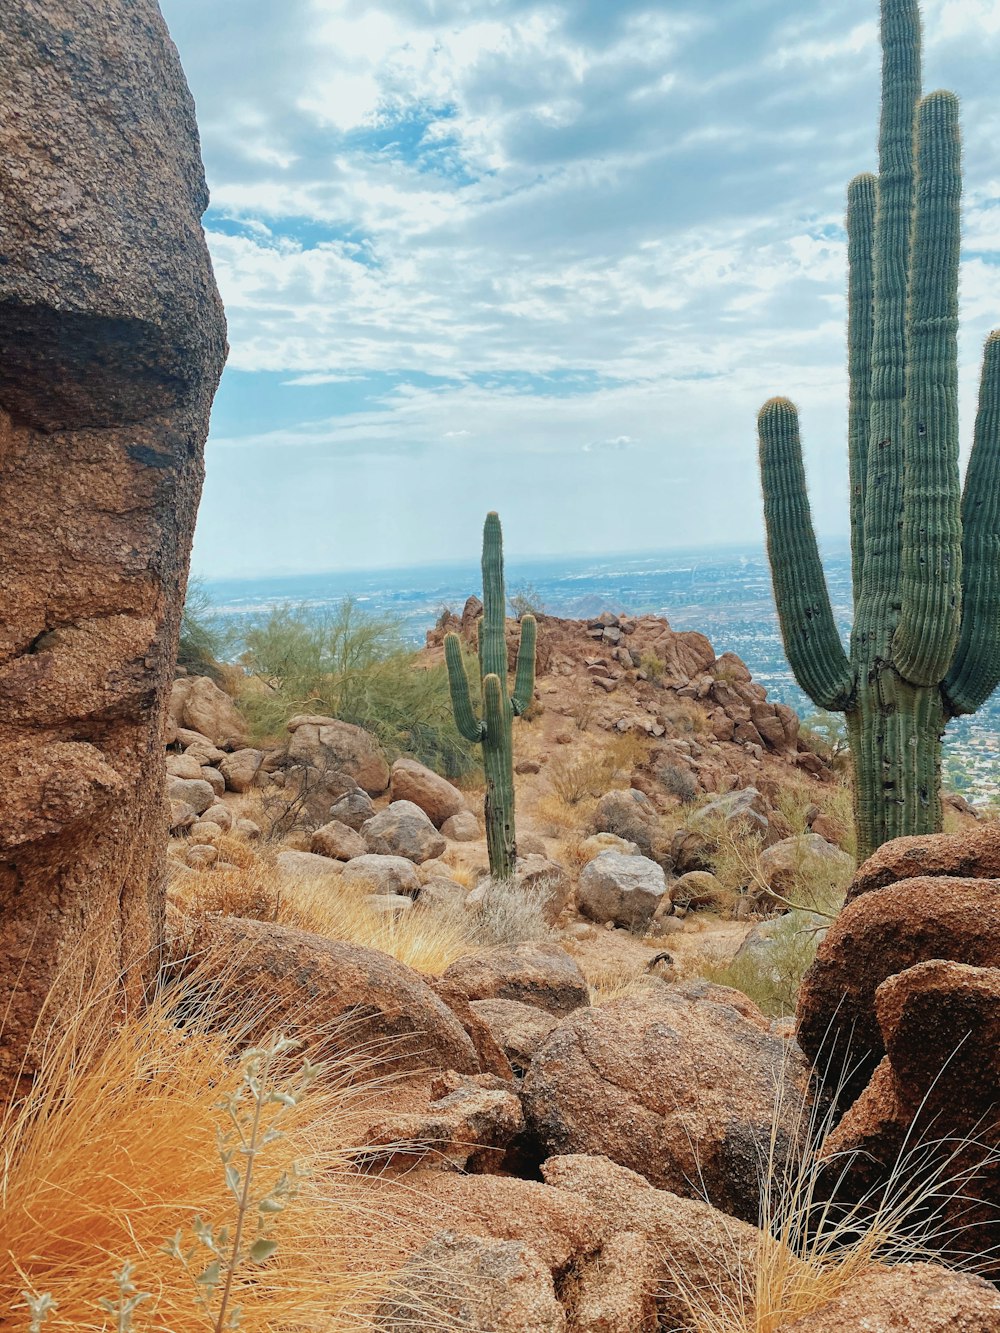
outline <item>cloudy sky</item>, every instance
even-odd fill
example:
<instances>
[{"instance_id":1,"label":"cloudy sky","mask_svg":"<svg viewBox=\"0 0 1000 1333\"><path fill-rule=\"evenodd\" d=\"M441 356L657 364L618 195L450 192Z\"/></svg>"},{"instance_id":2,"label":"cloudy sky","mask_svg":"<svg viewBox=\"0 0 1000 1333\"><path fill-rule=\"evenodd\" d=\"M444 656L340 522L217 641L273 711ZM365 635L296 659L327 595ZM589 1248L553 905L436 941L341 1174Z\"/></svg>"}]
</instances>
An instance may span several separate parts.
<instances>
[{"instance_id":1,"label":"cloudy sky","mask_svg":"<svg viewBox=\"0 0 1000 1333\"><path fill-rule=\"evenodd\" d=\"M776 0L160 0L197 102L212 204L205 223L228 316L232 351L214 414L194 568L216 576L399 565L475 556L484 512L500 510L509 551L522 555L630 551L760 538L753 418L765 397L783 391L800 402L818 529L832 537L846 532L843 195L849 177L873 166L878 99L877 0L842 0L823 6ZM962 356L964 439L970 434L981 340L1000 314L1000 0L925 0L925 87L951 86L963 95L966 175Z\"/></svg>"}]
</instances>

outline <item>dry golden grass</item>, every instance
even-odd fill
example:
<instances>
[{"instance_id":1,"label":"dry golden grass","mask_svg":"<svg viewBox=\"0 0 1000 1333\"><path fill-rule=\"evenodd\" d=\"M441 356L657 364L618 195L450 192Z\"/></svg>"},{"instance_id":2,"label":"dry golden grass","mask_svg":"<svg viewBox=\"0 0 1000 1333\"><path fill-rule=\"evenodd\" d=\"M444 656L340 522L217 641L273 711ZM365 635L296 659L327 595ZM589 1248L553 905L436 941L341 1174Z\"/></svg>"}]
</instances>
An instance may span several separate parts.
<instances>
[{"instance_id":1,"label":"dry golden grass","mask_svg":"<svg viewBox=\"0 0 1000 1333\"><path fill-rule=\"evenodd\" d=\"M634 768L646 761L649 749L649 740L634 733L626 733L589 746L581 752L555 755L547 767L546 774L553 793L568 806L574 806L588 798L599 798L618 782L629 778Z\"/></svg>"},{"instance_id":2,"label":"dry golden grass","mask_svg":"<svg viewBox=\"0 0 1000 1333\"><path fill-rule=\"evenodd\" d=\"M964 1198L965 1185L986 1162L995 1161L996 1151L963 1139L944 1143L935 1136L908 1138L890 1171L888 1181L841 1208L829 1204L830 1186L855 1155L830 1154L826 1147L836 1112L821 1113L817 1107L828 1103L817 1097L790 1133L803 1146L789 1165L779 1165L788 1150L780 1093L775 1106L768 1154L761 1166L762 1179L760 1229L752 1265L732 1265L723 1280L680 1271L673 1273L673 1288L683 1293L693 1333L777 1333L797 1320L821 1311L851 1283L879 1265L934 1261L973 1272L984 1260L962 1248L961 1234L947 1221L946 1206ZM966 1165L972 1147L974 1162Z\"/></svg>"},{"instance_id":3,"label":"dry golden grass","mask_svg":"<svg viewBox=\"0 0 1000 1333\"><path fill-rule=\"evenodd\" d=\"M608 1004L623 997L632 996L657 989L664 983L636 965L621 961L589 965L581 960L581 966L589 987L591 1004L597 1006Z\"/></svg>"},{"instance_id":4,"label":"dry golden grass","mask_svg":"<svg viewBox=\"0 0 1000 1333\"><path fill-rule=\"evenodd\" d=\"M226 1181L216 1133L229 1127L220 1103L236 1094L242 1083L233 1039L173 1023L177 992L162 994L145 1013L122 1022L100 1054L82 1044L73 1029L50 1046L42 1071L25 1101L7 1110L0 1123L3 1147L0 1187L0 1324L27 1329L29 1320L23 1293L48 1294L58 1303L44 1321L44 1333L85 1333L117 1327L99 1300L117 1298L113 1275L133 1263L132 1282L147 1296L133 1316L136 1333L204 1333L215 1320L195 1303L198 1289L191 1272L162 1248L179 1229L190 1246L196 1216L217 1228L234 1223L238 1205ZM374 1249L358 1242L371 1223L361 1206L363 1184L349 1170L343 1130L352 1093L344 1080L332 1075L317 1082L282 1118L282 1135L265 1146L255 1164L253 1200L268 1194L283 1171L311 1170L283 1211L274 1214L270 1234L278 1249L263 1265L236 1270L232 1302L241 1307L243 1333L266 1333L305 1328L325 1333L364 1327L376 1281L369 1267ZM213 1257L202 1248L190 1265L196 1275ZM287 1066L273 1071L276 1089L295 1075ZM87 1006L82 1005L76 1027L84 1025Z\"/></svg>"},{"instance_id":5,"label":"dry golden grass","mask_svg":"<svg viewBox=\"0 0 1000 1333\"><path fill-rule=\"evenodd\" d=\"M577 804L570 804L554 792L548 792L539 797L532 811L533 819L544 836L557 838L568 833L578 833L591 823L597 803L596 799L592 798L581 801Z\"/></svg>"},{"instance_id":6,"label":"dry golden grass","mask_svg":"<svg viewBox=\"0 0 1000 1333\"><path fill-rule=\"evenodd\" d=\"M399 916L374 910L367 900L374 887L359 883L344 885L334 870L329 878L296 878L277 871L271 852L228 838L225 856L238 855L242 865L181 876L170 888L170 899L190 915L223 914L274 922L379 950L428 975L440 974L457 958L471 949L468 923L463 917L416 908Z\"/></svg>"}]
</instances>

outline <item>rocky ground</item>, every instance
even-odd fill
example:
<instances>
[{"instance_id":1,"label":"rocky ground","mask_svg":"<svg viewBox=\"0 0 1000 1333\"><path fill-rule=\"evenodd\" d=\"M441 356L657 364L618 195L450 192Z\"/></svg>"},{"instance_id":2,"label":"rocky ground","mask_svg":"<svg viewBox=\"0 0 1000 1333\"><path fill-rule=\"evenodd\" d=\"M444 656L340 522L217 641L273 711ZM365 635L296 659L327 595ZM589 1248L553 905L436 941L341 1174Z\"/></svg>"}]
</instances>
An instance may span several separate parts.
<instances>
[{"instance_id":1,"label":"rocky ground","mask_svg":"<svg viewBox=\"0 0 1000 1333\"><path fill-rule=\"evenodd\" d=\"M657 619L540 620L536 702L514 737L520 863L513 892L489 881L478 788L449 782L408 758L389 763L367 732L328 717L300 714L277 745L253 748L234 702L206 677L176 681L166 742L173 878L168 926L174 967L224 968L230 1000L267 993L266 1023L301 1032L325 1058L363 1040L384 1082L356 1104L356 1159L386 1216L399 1217L387 1263L405 1275L400 1296L383 1300L375 1326L630 1333L645 1329L750 1330L754 1305L776 1299L789 1316L765 1327L800 1330L1000 1330L1000 1299L994 1286L929 1261L883 1268L875 1251L831 1287L807 1254L787 1259L779 1295L762 1289L760 1255L782 1247L758 1229L769 1208L762 1179L793 1179L809 1146L811 1112L836 1094L834 1146L855 1154L828 1191L848 1207L892 1193L893 1163L930 1112L936 1141L955 1140L964 1203L944 1205L945 1226L965 1228L977 1254L996 1243L997 1172L978 1149L1000 1143L994 1120L1000 1097L1000 897L995 886L1000 835L957 806L958 836L890 843L852 879L846 909L835 915L852 874L849 809L841 776L802 734L793 711L770 702L740 660ZM766 975L782 963L790 936L821 944L798 999L798 1021L713 978L712 959ZM474 636L475 600L429 636L426 662L438 661L447 629ZM838 1081L836 1063L851 1042L850 1076Z\"/></svg>"}]
</instances>

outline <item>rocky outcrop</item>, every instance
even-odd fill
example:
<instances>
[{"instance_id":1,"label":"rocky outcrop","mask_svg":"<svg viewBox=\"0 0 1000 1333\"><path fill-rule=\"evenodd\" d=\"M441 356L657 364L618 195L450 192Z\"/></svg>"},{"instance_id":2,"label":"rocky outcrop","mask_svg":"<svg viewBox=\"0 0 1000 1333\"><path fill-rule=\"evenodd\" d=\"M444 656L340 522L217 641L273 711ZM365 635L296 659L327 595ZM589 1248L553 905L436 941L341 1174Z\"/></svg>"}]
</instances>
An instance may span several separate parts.
<instances>
[{"instance_id":1,"label":"rocky outcrop","mask_svg":"<svg viewBox=\"0 0 1000 1333\"><path fill-rule=\"evenodd\" d=\"M209 678L201 675L176 678L171 688L169 703L169 714L178 727L195 732L220 750L238 750L247 744L247 725L232 699Z\"/></svg>"},{"instance_id":2,"label":"rocky outcrop","mask_svg":"<svg viewBox=\"0 0 1000 1333\"><path fill-rule=\"evenodd\" d=\"M760 1171L768 1164L776 1102L780 1119L773 1151L775 1171L794 1149L801 1124L806 1072L803 1060L724 1003L689 999L664 986L655 993L632 996L573 1014L554 1030L535 1055L524 1084L525 1107L531 1131L547 1153L599 1153L640 1173L658 1187L691 1197L706 1195L713 1205L749 1222L758 1219Z\"/></svg>"},{"instance_id":3,"label":"rocky outcrop","mask_svg":"<svg viewBox=\"0 0 1000 1333\"><path fill-rule=\"evenodd\" d=\"M49 991L54 1018L63 1011L63 998L89 986L115 1004L123 992L136 999L156 967L163 921L164 809L161 740L202 473L209 409L225 356L224 321L199 220L208 203L192 102L155 0L111 0L99 6L53 0L7 8L0 47L0 160L3 164L3 258L0 274L0 598L0 1014L0 1087L34 1066L30 1039Z\"/></svg>"},{"instance_id":4,"label":"rocky outcrop","mask_svg":"<svg viewBox=\"0 0 1000 1333\"><path fill-rule=\"evenodd\" d=\"M915 1181L940 1177L935 1203L943 1220L940 1228L946 1250L980 1256L980 1272L1000 1281L1000 1261L996 1249L1000 1227L1000 967L981 968L932 959L884 980L877 990L874 1004L886 1053L867 1086L825 1143L825 1151L834 1158L839 1197L870 1199L872 1207L886 1189L901 1189L890 1183L901 1159Z\"/></svg>"},{"instance_id":5,"label":"rocky outcrop","mask_svg":"<svg viewBox=\"0 0 1000 1333\"><path fill-rule=\"evenodd\" d=\"M961 834L912 836L895 839L884 844L858 868L847 894L849 902L867 893L903 880L934 877L993 880L1000 879L1000 826L992 822L962 830Z\"/></svg>"}]
</instances>

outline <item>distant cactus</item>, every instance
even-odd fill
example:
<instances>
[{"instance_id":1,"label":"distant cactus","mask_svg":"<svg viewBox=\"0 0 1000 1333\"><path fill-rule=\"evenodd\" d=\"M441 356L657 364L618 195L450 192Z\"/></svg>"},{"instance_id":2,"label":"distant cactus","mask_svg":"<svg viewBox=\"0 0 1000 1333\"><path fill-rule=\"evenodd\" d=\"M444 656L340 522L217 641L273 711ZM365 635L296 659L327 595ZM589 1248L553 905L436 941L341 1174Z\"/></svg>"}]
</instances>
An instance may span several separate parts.
<instances>
[{"instance_id":1,"label":"distant cactus","mask_svg":"<svg viewBox=\"0 0 1000 1333\"><path fill-rule=\"evenodd\" d=\"M462 737L482 745L486 780L485 817L490 871L494 880L505 881L513 877L516 859L512 739L512 719L527 710L534 694L536 622L532 615L524 615L519 624L521 633L513 694L508 694L508 663L505 629L505 597L501 527L497 513L488 513L484 526L482 563L484 612L479 624L479 656L484 716L482 722L474 712L459 636L451 632L444 641L454 717Z\"/></svg>"},{"instance_id":2,"label":"distant cactus","mask_svg":"<svg viewBox=\"0 0 1000 1333\"><path fill-rule=\"evenodd\" d=\"M878 176L860 175L849 186L847 219L849 270L848 362L850 379L849 456L855 620L849 657L842 649L818 552L805 484L796 409L786 398L771 399L759 415L760 456L769 557L786 653L801 687L820 708L846 713L854 768L859 854L864 857L889 838L941 829L941 740L948 718L976 711L1000 681L1000 330L987 339L973 449L960 498L957 415L957 335L961 173L957 98L948 92L920 96L920 21L917 0L882 0L883 89Z\"/></svg>"}]
</instances>

